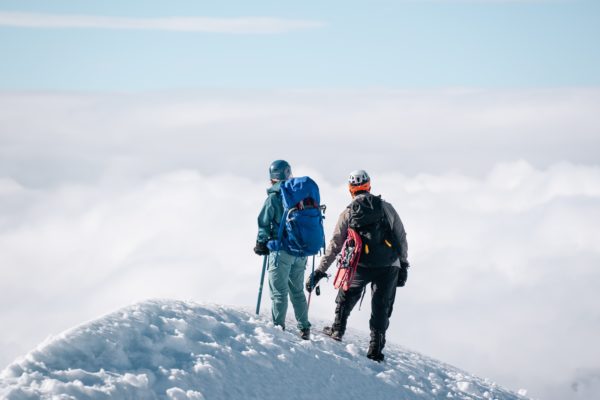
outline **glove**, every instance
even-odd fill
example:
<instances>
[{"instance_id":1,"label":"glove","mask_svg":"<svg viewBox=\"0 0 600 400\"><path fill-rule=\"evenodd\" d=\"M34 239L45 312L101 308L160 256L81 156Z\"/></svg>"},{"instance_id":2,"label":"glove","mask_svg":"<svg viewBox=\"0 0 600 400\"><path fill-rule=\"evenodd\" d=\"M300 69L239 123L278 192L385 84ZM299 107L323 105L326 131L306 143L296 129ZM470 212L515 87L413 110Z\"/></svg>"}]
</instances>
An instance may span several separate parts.
<instances>
[{"instance_id":1,"label":"glove","mask_svg":"<svg viewBox=\"0 0 600 400\"><path fill-rule=\"evenodd\" d=\"M266 243L257 241L256 244L255 248L254 246L254 251L257 255L262 256L268 255L270 252L266 244Z\"/></svg>"},{"instance_id":2,"label":"glove","mask_svg":"<svg viewBox=\"0 0 600 400\"><path fill-rule=\"evenodd\" d=\"M319 270L315 270L314 272L310 274L306 282L305 287L306 289L309 293L316 287L319 280L327 276L327 274Z\"/></svg>"},{"instance_id":3,"label":"glove","mask_svg":"<svg viewBox=\"0 0 600 400\"><path fill-rule=\"evenodd\" d=\"M404 287L406 283L408 274L408 269L410 266L408 262L401 262L401 265L399 269L397 284L398 287Z\"/></svg>"}]
</instances>

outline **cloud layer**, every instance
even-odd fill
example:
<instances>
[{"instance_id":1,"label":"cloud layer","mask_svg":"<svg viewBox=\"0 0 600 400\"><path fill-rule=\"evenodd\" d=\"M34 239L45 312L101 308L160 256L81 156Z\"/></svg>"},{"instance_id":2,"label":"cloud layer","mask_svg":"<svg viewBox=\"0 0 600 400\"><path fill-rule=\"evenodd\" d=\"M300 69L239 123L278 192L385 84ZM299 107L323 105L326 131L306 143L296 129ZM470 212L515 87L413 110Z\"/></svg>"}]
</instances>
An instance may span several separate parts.
<instances>
[{"instance_id":1,"label":"cloud layer","mask_svg":"<svg viewBox=\"0 0 600 400\"><path fill-rule=\"evenodd\" d=\"M59 28L84 29L155 30L184 32L226 33L231 34L273 34L299 30L319 28L323 26L322 22L314 21L264 17L216 18L206 17L180 17L142 18L131 18L108 16L47 14L20 12L0 12L0 26L26 28L40 28L55 29Z\"/></svg>"},{"instance_id":2,"label":"cloud layer","mask_svg":"<svg viewBox=\"0 0 600 400\"><path fill-rule=\"evenodd\" d=\"M539 169L564 161L591 165L598 163L597 150L600 145L600 89L573 89L506 91L453 89L432 91L215 91L132 94L0 93L0 171L29 186L52 185L65 180L92 181L112 170L116 176L154 174L193 167L207 173L236 173L262 180L268 160L285 158L292 162L314 166L331 181L338 180L359 165L375 173L400 171L406 174L460 172L481 177L499 162L523 159Z\"/></svg>"},{"instance_id":3,"label":"cloud layer","mask_svg":"<svg viewBox=\"0 0 600 400\"><path fill-rule=\"evenodd\" d=\"M597 312L600 252L600 229L595 222L600 216L600 169L561 164L541 172L523 162L499 165L483 179L460 175L423 175L408 177L398 174L374 176L374 189L396 206L408 230L412 267L408 286L399 293L389 335L392 340L516 388L525 387L545 398L553 398L540 391L549 381L555 382L564 396L580 369L597 369L600 356L594 344L600 325ZM7 305L0 314L3 344L3 364L48 335L135 301L151 297L169 297L254 307L261 262L251 251L256 230L255 219L264 197L264 184L239 176L207 176L194 171L178 171L124 184L66 185L50 190L29 190L9 179L0 181L0 196L3 213L0 223L0 301ZM329 207L326 232L330 234L337 215L348 201L345 185L331 183L311 172L320 182L323 196ZM320 318L332 318L335 291L327 285L322 296L313 300L312 314ZM367 330L369 302L366 298L362 311L356 310L350 322L353 327ZM310 172L308 168L296 167L298 173ZM268 310L269 302L265 297L264 310Z\"/></svg>"},{"instance_id":4,"label":"cloud layer","mask_svg":"<svg viewBox=\"0 0 600 400\"><path fill-rule=\"evenodd\" d=\"M395 205L407 227L411 268L408 286L399 292L389 339L515 388L528 388L533 396L548 399L568 399L595 392L600 355L594 341L600 329L599 301L600 169L597 160L599 90L494 91L454 90L443 91L289 92L228 92L124 94L2 93L0 97L0 300L5 306L0 313L0 345L0 362L3 366L47 336L131 302L150 297L170 297L255 307L261 260L252 253L257 213L264 199L268 162L279 157L291 160L296 175L311 174L319 183L328 208L327 235L348 199L344 182L347 171L365 167L373 177L374 190ZM332 317L335 293L329 285L311 305L311 314L326 319ZM368 299L349 321L353 327L367 330Z\"/></svg>"}]
</instances>

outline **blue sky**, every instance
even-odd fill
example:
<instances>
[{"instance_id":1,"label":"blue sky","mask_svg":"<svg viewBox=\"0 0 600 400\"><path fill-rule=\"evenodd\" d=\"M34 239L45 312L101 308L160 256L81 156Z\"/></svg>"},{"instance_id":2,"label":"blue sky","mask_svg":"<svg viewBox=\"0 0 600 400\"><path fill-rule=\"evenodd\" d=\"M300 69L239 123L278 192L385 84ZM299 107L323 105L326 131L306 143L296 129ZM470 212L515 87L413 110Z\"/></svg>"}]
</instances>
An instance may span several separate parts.
<instances>
[{"instance_id":1,"label":"blue sky","mask_svg":"<svg viewBox=\"0 0 600 400\"><path fill-rule=\"evenodd\" d=\"M209 2L187 1L20 1L0 1L0 16L10 20L14 12L34 14L118 17L143 20L168 17L202 17L217 18L270 17L289 22L302 21L315 22L314 26L271 33L247 33L181 32L153 29L60 28L10 26L6 22L0 23L0 90L52 90L127 91L199 88L409 88L470 87L504 88L584 86L600 85L600 2L584 0L544 1L458 1L448 0L430 1L314 2L237 1Z\"/></svg>"}]
</instances>

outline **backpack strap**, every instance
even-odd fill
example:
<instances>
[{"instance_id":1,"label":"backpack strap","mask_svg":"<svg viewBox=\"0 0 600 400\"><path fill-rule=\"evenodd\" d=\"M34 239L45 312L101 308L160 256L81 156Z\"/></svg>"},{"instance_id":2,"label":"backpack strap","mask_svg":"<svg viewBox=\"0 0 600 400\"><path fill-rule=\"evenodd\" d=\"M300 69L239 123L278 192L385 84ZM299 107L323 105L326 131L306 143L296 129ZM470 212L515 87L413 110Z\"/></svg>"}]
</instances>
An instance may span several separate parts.
<instances>
[{"instance_id":1,"label":"backpack strap","mask_svg":"<svg viewBox=\"0 0 600 400\"><path fill-rule=\"evenodd\" d=\"M384 216L387 222L387 224L389 228L389 236L391 240L391 244L398 249L401 247L399 243L397 243L397 239L395 234L394 232L394 228L390 219L390 215L389 213L384 206L383 199L382 201L382 208Z\"/></svg>"},{"instance_id":2,"label":"backpack strap","mask_svg":"<svg viewBox=\"0 0 600 400\"><path fill-rule=\"evenodd\" d=\"M289 210L284 208L284 210L281 219L278 232L278 242L279 246L281 246L283 238L283 234L285 225L286 222L290 211Z\"/></svg>"}]
</instances>

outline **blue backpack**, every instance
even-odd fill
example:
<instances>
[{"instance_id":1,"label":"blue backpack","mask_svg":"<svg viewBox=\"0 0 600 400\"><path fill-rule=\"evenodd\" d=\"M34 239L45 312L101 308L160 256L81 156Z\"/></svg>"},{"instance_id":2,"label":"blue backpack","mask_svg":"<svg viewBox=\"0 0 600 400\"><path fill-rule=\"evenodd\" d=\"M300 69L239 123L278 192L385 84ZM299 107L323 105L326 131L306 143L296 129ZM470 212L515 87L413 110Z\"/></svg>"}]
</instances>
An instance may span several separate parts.
<instances>
[{"instance_id":1,"label":"blue backpack","mask_svg":"<svg viewBox=\"0 0 600 400\"><path fill-rule=\"evenodd\" d=\"M325 206L320 206L320 197L318 185L310 177L300 177L287 180L281 184L281 194L284 210L279 229L278 239L269 241L268 246L272 251L284 250L293 255L303 257L317 254L320 250L325 248L325 238L323 224Z\"/></svg>"}]
</instances>

